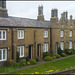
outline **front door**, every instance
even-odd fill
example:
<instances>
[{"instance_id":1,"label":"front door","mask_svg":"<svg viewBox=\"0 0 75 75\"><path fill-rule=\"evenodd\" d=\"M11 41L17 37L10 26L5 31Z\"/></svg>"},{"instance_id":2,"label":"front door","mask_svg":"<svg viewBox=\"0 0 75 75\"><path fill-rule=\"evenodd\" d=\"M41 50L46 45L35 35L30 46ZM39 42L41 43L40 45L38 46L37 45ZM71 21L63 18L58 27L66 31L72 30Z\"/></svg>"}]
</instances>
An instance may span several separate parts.
<instances>
[{"instance_id":1,"label":"front door","mask_svg":"<svg viewBox=\"0 0 75 75\"><path fill-rule=\"evenodd\" d=\"M37 46L37 56L40 57L40 49L41 45L39 43Z\"/></svg>"},{"instance_id":2,"label":"front door","mask_svg":"<svg viewBox=\"0 0 75 75\"><path fill-rule=\"evenodd\" d=\"M32 47L33 46L29 45L29 58L32 59Z\"/></svg>"}]
</instances>

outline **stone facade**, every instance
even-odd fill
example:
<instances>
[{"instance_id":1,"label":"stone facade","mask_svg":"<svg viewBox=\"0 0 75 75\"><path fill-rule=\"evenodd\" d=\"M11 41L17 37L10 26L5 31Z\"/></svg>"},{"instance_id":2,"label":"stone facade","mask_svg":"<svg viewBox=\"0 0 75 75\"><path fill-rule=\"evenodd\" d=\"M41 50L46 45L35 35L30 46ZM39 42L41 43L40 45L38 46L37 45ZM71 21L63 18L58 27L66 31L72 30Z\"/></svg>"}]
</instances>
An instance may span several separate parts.
<instances>
[{"instance_id":1,"label":"stone facade","mask_svg":"<svg viewBox=\"0 0 75 75\"><path fill-rule=\"evenodd\" d=\"M69 48L69 41L72 41L72 48L75 49L75 32L74 34L75 30L75 20L72 19L72 15L70 16L70 20L68 20L68 13L67 11L62 13L61 16L61 17L58 21L58 10L56 9L52 9L52 11L50 21L45 21L44 18L43 11L43 7L42 5L38 7L38 15L37 20L22 18L12 17L8 17L6 8L4 8L0 6L1 7L0 10L0 30L5 30L6 32L6 40L0 40L0 49L2 49L6 48L7 50L7 60L14 59L16 62L16 53L18 49L19 46L24 46L24 57L26 57L30 55L30 51L31 53L31 59L33 58L37 58L39 56L42 60L43 57L44 47L45 42L48 46L48 48L47 48L49 53L53 53L54 55L58 53L57 49L58 49L59 46L60 48L60 42L63 42L63 52L64 50L64 49ZM22 39L18 39L18 30L23 30L24 32L24 38ZM48 33L48 37L45 38L44 36L44 32L47 31L46 33ZM61 29L63 32L63 37L60 37ZM72 31L72 37L69 37L70 31ZM38 48L39 50L40 48L39 55L38 54ZM31 52L30 50L31 47ZM1 5L1 1L0 3ZM1 32L0 34L1 36ZM4 17L6 18L3 18Z\"/></svg>"}]
</instances>

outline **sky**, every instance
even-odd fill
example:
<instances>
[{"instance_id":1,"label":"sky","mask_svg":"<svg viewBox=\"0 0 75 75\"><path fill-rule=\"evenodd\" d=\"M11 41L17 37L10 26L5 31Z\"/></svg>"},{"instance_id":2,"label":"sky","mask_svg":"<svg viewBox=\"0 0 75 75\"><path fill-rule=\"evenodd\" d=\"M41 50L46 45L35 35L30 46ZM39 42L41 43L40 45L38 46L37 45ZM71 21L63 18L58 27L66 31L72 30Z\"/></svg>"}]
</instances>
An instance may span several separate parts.
<instances>
[{"instance_id":1,"label":"sky","mask_svg":"<svg viewBox=\"0 0 75 75\"><path fill-rule=\"evenodd\" d=\"M50 20L51 16L51 9L53 8L57 8L58 10L58 16L60 20L61 14L61 13L67 10L68 12L68 18L71 16L69 15L73 15L73 19L75 19L75 1L8 1L6 3L8 4L6 5L8 12L9 16L20 17L24 18L37 19L38 13L38 6L42 4L43 6L43 12L45 20Z\"/></svg>"}]
</instances>

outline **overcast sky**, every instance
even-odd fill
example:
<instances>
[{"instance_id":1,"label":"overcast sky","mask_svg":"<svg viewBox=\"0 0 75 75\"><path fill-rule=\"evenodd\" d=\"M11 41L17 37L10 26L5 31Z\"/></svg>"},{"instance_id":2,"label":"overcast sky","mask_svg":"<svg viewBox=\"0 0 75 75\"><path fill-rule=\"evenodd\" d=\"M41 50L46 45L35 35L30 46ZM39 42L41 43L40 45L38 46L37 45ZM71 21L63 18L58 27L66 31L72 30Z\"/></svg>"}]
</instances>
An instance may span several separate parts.
<instances>
[{"instance_id":1,"label":"overcast sky","mask_svg":"<svg viewBox=\"0 0 75 75\"><path fill-rule=\"evenodd\" d=\"M62 12L66 10L68 11L68 19L70 15L73 15L73 19L75 19L75 1L7 1L7 7L9 16L13 16L27 18L33 19L37 19L38 11L38 6L42 4L43 6L43 12L45 20L50 20L51 14L51 9L53 8L57 8L58 10L58 15L60 19L60 17Z\"/></svg>"}]
</instances>

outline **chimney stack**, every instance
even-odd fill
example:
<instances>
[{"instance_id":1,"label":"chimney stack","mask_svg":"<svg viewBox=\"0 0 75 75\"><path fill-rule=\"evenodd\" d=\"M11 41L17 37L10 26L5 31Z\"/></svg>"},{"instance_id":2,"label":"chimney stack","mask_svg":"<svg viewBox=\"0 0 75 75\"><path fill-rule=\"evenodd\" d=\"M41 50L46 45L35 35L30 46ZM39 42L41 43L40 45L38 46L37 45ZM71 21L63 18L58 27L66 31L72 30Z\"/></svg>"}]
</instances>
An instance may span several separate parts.
<instances>
[{"instance_id":1,"label":"chimney stack","mask_svg":"<svg viewBox=\"0 0 75 75\"><path fill-rule=\"evenodd\" d=\"M38 13L37 20L45 21L44 20L43 9L43 5L39 5L38 9Z\"/></svg>"}]
</instances>

